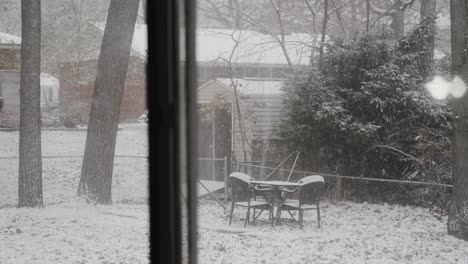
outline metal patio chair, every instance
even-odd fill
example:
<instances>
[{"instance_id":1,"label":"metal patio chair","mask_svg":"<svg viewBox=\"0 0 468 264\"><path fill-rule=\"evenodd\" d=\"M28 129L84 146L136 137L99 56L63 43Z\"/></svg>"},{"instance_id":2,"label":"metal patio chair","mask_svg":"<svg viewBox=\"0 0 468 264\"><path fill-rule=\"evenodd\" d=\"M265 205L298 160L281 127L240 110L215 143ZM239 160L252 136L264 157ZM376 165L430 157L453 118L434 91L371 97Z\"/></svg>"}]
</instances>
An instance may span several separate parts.
<instances>
[{"instance_id":1,"label":"metal patio chair","mask_svg":"<svg viewBox=\"0 0 468 264\"><path fill-rule=\"evenodd\" d=\"M298 181L301 185L299 188L292 189L283 188L282 191L286 193L294 193L298 192L299 198L298 200L285 199L278 205L277 214L277 224L279 223L281 215L281 211L287 210L291 217L295 220L294 216L292 215L291 211L298 211L298 221L300 225L301 230L303 226L303 211L308 210L316 210L317 214L318 228L320 228L320 199L322 194L324 190L324 177L317 175L311 175L313 176L308 176Z\"/></svg>"},{"instance_id":2,"label":"metal patio chair","mask_svg":"<svg viewBox=\"0 0 468 264\"><path fill-rule=\"evenodd\" d=\"M254 209L253 216L253 223L260 215L264 210L269 210L269 216L271 220L271 224L273 225L274 218L273 215L273 205L266 200L256 200L257 195L268 192L272 192L272 188L268 186L256 186L250 183L253 179L253 178L243 173L235 172L230 174L229 178L231 186L232 196L232 205L230 215L229 225L231 225L234 208L238 206L247 208L247 214L245 220L244 227L246 227L247 223L250 222L250 208ZM260 212L257 216L255 212L256 209L260 209Z\"/></svg>"}]
</instances>

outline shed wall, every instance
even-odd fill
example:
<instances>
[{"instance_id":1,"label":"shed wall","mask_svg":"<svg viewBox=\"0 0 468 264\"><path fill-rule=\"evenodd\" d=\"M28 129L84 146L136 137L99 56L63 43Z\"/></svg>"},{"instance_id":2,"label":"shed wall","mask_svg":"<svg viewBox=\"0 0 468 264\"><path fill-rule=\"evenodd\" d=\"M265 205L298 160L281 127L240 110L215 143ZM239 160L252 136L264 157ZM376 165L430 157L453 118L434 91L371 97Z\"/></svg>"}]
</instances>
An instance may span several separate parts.
<instances>
[{"instance_id":1,"label":"shed wall","mask_svg":"<svg viewBox=\"0 0 468 264\"><path fill-rule=\"evenodd\" d=\"M239 124L239 118L235 106L235 100L234 93L219 82L211 81L198 89L197 98L197 103L202 104L209 103L218 95L223 95L228 97L231 101L234 107L232 114L233 118L232 139L232 151L235 159L239 161L243 161L245 152L247 161L251 161L252 143L253 139L262 139L266 140L270 139L274 136L272 133L274 128L280 121L282 117L282 110L283 106L282 99L280 94L264 95L243 95L239 97L239 102L241 111L242 125L245 131L244 141Z\"/></svg>"}]
</instances>

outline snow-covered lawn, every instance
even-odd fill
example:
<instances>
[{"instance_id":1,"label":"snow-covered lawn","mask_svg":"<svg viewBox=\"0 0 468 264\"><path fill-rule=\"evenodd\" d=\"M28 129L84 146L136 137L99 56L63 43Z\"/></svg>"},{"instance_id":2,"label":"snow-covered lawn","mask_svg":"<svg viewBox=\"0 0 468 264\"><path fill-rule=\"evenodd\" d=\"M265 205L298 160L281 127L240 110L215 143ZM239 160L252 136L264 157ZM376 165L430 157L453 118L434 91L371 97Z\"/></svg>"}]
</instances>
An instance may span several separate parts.
<instances>
[{"instance_id":1,"label":"snow-covered lawn","mask_svg":"<svg viewBox=\"0 0 468 264\"><path fill-rule=\"evenodd\" d=\"M321 206L322 228L318 230L315 211L306 212L304 216L305 224L303 230L299 230L299 225L291 220L284 220L280 226L270 226L267 213L262 214L255 224L243 228L243 219L245 215L245 209L235 209L232 226L228 226L229 219L228 214L215 201L203 200L199 204L198 235L199 263L357 263L393 264L398 263L459 263L468 264L468 243L446 235L446 217L439 220L427 209L422 208L385 205L361 204L347 202L336 204L325 202ZM288 213L281 215L286 219Z\"/></svg>"},{"instance_id":2,"label":"snow-covered lawn","mask_svg":"<svg viewBox=\"0 0 468 264\"><path fill-rule=\"evenodd\" d=\"M19 263L148 263L149 243L148 239L149 219L147 200L148 194L148 179L147 160L140 158L116 158L115 161L112 193L114 204L110 206L96 206L88 204L76 196L81 166L82 158L43 158L43 176L44 208L38 209L15 208L17 201L18 159L0 159L0 264ZM87 130L43 130L42 135L42 152L44 156L83 156ZM118 133L116 151L116 155L127 156L147 156L147 131L144 125L124 125ZM0 132L0 157L18 156L18 132Z\"/></svg>"},{"instance_id":3,"label":"snow-covered lawn","mask_svg":"<svg viewBox=\"0 0 468 264\"><path fill-rule=\"evenodd\" d=\"M47 206L42 209L8 208L0 209L0 263L4 264L15 263L148 263L149 244L148 239L149 222L146 205L130 205L118 204L111 206L91 206L83 202L76 201Z\"/></svg>"},{"instance_id":4,"label":"snow-covered lawn","mask_svg":"<svg viewBox=\"0 0 468 264\"><path fill-rule=\"evenodd\" d=\"M44 201L45 205L65 202L75 198L80 175L86 137L86 130L42 130L42 156L54 156L54 158L43 158L43 181ZM147 200L147 183L148 179L147 160L140 158L129 158L115 157L112 197L114 202L132 202L141 203ZM16 206L17 200L18 178L18 159L2 159L2 157L18 157L19 132L0 132L0 208ZM121 125L122 129L118 131L116 147L116 156L147 156L148 145L146 125L141 124ZM81 156L78 158L57 158L57 156Z\"/></svg>"},{"instance_id":5,"label":"snow-covered lawn","mask_svg":"<svg viewBox=\"0 0 468 264\"><path fill-rule=\"evenodd\" d=\"M303 231L295 222L286 220L279 226L270 226L265 212L253 225L243 228L244 209L236 209L232 226L228 226L228 214L214 200L204 199L199 203L198 235L199 263L381 263L385 264L404 263L468 263L468 243L446 235L446 216L439 220L427 209L423 208L349 203L332 204L325 201L322 206L322 229L317 229L315 212L306 212ZM0 159L0 264L21 263L147 263L149 221L147 199L147 160L139 158L115 158L112 206L93 206L77 197L76 192L82 162L81 158L54 158L43 160L44 209L16 209L18 160ZM42 135L43 156L78 156L83 155L86 131L43 130ZM125 125L118 133L116 155L127 156L147 156L147 135L145 125ZM18 132L0 132L0 157L18 156Z\"/></svg>"}]
</instances>

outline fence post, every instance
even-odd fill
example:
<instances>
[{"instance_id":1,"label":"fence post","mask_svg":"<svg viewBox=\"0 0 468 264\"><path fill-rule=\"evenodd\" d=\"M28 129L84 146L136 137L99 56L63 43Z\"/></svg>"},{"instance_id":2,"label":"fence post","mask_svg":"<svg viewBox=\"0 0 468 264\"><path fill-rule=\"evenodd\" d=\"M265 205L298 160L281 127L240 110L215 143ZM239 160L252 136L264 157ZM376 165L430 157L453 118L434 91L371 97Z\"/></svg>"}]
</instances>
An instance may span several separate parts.
<instances>
[{"instance_id":1,"label":"fence post","mask_svg":"<svg viewBox=\"0 0 468 264\"><path fill-rule=\"evenodd\" d=\"M228 166L229 166L228 158L226 155L224 158L224 166L225 170L224 177L224 193L225 201L229 200L228 199L228 175L230 170Z\"/></svg>"}]
</instances>

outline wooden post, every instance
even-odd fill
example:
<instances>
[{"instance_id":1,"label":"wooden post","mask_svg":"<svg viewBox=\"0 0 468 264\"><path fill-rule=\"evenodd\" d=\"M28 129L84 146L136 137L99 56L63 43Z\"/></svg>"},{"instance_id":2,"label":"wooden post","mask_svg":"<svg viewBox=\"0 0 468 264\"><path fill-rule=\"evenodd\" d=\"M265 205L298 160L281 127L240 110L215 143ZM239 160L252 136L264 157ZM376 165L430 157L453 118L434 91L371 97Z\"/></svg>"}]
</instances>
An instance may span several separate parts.
<instances>
[{"instance_id":1,"label":"wooden post","mask_svg":"<svg viewBox=\"0 0 468 264\"><path fill-rule=\"evenodd\" d=\"M227 155L224 159L224 166L225 170L224 177L224 193L225 203L228 199L228 180L229 170L228 166L229 166L228 158Z\"/></svg>"},{"instance_id":2,"label":"wooden post","mask_svg":"<svg viewBox=\"0 0 468 264\"><path fill-rule=\"evenodd\" d=\"M212 180L215 181L215 157L216 159L215 152L215 111L213 107L212 116Z\"/></svg>"}]
</instances>

